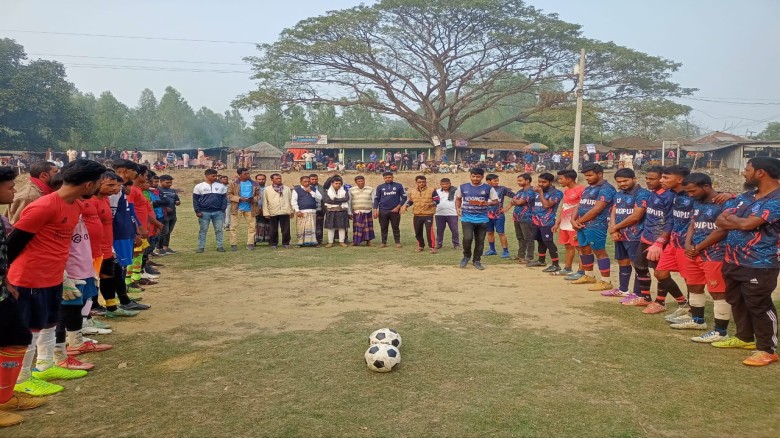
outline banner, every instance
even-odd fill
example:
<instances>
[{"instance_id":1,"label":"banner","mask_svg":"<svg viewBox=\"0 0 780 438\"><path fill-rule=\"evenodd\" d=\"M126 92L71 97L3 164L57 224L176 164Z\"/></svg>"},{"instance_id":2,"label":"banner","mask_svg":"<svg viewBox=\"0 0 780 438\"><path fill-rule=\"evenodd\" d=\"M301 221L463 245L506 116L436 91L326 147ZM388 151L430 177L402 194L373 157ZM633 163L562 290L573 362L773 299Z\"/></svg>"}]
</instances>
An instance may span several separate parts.
<instances>
[{"instance_id":1,"label":"banner","mask_svg":"<svg viewBox=\"0 0 780 438\"><path fill-rule=\"evenodd\" d=\"M586 149L589 154L595 154L596 152L596 145L594 144L586 144Z\"/></svg>"},{"instance_id":2,"label":"banner","mask_svg":"<svg viewBox=\"0 0 780 438\"><path fill-rule=\"evenodd\" d=\"M447 139L446 141L445 139L445 148L448 149L452 149L453 147L453 141L451 139Z\"/></svg>"},{"instance_id":3,"label":"banner","mask_svg":"<svg viewBox=\"0 0 780 438\"><path fill-rule=\"evenodd\" d=\"M291 139L291 143L309 144L324 145L328 144L328 135L293 135Z\"/></svg>"},{"instance_id":4,"label":"banner","mask_svg":"<svg viewBox=\"0 0 780 438\"><path fill-rule=\"evenodd\" d=\"M460 148L467 148L469 145L468 140L461 139L457 139L455 142L455 147Z\"/></svg>"}]
</instances>

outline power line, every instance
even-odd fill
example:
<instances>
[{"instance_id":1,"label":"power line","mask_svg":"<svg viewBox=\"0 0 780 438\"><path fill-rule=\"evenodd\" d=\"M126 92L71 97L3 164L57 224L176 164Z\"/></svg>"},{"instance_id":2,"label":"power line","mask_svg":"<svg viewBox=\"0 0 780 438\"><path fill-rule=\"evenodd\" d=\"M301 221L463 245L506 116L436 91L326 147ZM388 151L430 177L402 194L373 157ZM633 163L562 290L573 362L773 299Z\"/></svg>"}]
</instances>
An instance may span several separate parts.
<instances>
[{"instance_id":1,"label":"power line","mask_svg":"<svg viewBox=\"0 0 780 438\"><path fill-rule=\"evenodd\" d=\"M31 53L30 56L61 57L80 58L113 60L134 61L155 62L178 63L200 64L215 65L247 66L247 63L212 62L208 61L198 61L176 60L158 59L136 58L105 57L101 56L73 55L39 53Z\"/></svg>"},{"instance_id":2,"label":"power line","mask_svg":"<svg viewBox=\"0 0 780 438\"><path fill-rule=\"evenodd\" d=\"M66 32L37 31L31 30L4 29L0 29L0 32L13 32L22 33L43 34L60 35L77 36L92 37L109 38L132 39L151 40L172 41L187 42L210 43L235 44L239 44L256 45L257 43L253 42L241 41L219 40L191 39L185 38L154 37L144 36L120 35L97 34Z\"/></svg>"},{"instance_id":3,"label":"power line","mask_svg":"<svg viewBox=\"0 0 780 438\"><path fill-rule=\"evenodd\" d=\"M775 106L780 105L780 102L738 102L722 100L707 99L694 97L679 97L679 99L688 100L707 102L717 103L721 103L735 105L750 105L771 106Z\"/></svg>"},{"instance_id":4,"label":"power line","mask_svg":"<svg viewBox=\"0 0 780 438\"><path fill-rule=\"evenodd\" d=\"M204 69L169 67L157 66L144 66L122 65L99 64L77 63L64 63L65 66L72 68L88 68L99 69L122 70L147 71L187 72L202 73L242 74L249 75L253 73L250 71L206 69Z\"/></svg>"}]
</instances>

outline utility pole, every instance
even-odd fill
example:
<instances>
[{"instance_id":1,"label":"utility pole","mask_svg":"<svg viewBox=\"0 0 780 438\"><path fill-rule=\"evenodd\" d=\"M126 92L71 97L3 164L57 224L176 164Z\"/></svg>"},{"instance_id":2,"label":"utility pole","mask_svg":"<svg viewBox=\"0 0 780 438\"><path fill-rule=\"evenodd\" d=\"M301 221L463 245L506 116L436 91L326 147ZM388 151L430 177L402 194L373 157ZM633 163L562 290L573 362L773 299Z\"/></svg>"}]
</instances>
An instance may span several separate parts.
<instances>
[{"instance_id":1,"label":"utility pole","mask_svg":"<svg viewBox=\"0 0 780 438\"><path fill-rule=\"evenodd\" d=\"M577 99L576 104L575 133L574 131L574 148L572 160L572 169L578 172L580 159L580 147L581 127L582 117L583 95L583 87L585 72L585 49L581 49L579 63L575 69L575 73L578 73L578 80L576 92Z\"/></svg>"}]
</instances>

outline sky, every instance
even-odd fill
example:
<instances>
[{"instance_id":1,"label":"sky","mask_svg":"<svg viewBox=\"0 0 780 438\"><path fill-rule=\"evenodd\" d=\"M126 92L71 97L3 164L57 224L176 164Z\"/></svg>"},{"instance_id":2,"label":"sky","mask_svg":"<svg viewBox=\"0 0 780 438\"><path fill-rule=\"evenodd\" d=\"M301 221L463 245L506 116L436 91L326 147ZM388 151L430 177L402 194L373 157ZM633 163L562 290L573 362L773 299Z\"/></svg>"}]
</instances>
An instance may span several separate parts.
<instances>
[{"instance_id":1,"label":"sky","mask_svg":"<svg viewBox=\"0 0 780 438\"><path fill-rule=\"evenodd\" d=\"M159 99L168 84L178 89L194 109L206 106L216 111L226 111L234 98L255 88L249 66L241 59L256 54L254 43L273 43L282 30L306 18L361 4L356 0L224 0L220 1L166 0L108 1L4 0L0 22L0 37L12 38L24 46L31 59L41 58L58 60L66 65L68 79L84 92L100 93L109 89L121 102L135 107L142 89L150 88ZM646 1L596 0L530 0L530 4L549 13L556 13L565 21L580 24L586 37L609 41L684 64L673 78L681 85L700 89L693 98L679 101L694 108L689 119L709 130L726 130L739 136L760 132L770 121L780 121L780 60L780 0L660 0ZM112 38L104 35L124 36L134 38ZM176 41L150 38L180 39L189 41Z\"/></svg>"}]
</instances>

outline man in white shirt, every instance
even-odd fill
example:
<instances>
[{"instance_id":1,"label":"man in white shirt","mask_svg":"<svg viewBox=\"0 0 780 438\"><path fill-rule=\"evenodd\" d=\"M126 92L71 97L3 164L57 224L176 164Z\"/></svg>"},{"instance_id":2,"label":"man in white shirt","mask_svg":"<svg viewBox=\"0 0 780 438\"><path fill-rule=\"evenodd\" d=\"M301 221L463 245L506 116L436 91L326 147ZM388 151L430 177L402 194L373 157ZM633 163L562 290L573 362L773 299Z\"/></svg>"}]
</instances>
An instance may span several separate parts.
<instances>
[{"instance_id":1,"label":"man in white shirt","mask_svg":"<svg viewBox=\"0 0 780 438\"><path fill-rule=\"evenodd\" d=\"M440 189L436 190L440 200L436 210L435 218L436 240L436 249L442 249L445 229L445 225L449 228L452 235L452 242L455 249L460 249L458 222L458 217L455 205L455 197L457 189L451 185L451 181L447 178L440 179Z\"/></svg>"},{"instance_id":2,"label":"man in white shirt","mask_svg":"<svg viewBox=\"0 0 780 438\"><path fill-rule=\"evenodd\" d=\"M552 155L553 169L554 170L560 170L561 157L560 153L556 152Z\"/></svg>"}]
</instances>

